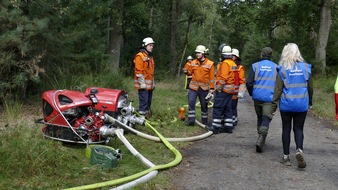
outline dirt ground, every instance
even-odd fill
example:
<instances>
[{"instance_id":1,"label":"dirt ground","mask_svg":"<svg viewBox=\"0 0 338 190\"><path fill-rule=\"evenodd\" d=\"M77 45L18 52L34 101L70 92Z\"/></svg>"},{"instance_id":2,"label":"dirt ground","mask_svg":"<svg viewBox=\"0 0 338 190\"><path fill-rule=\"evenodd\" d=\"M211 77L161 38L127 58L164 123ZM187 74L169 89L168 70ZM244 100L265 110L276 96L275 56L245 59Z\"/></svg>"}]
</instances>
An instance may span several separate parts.
<instances>
[{"instance_id":1,"label":"dirt ground","mask_svg":"<svg viewBox=\"0 0 338 190\"><path fill-rule=\"evenodd\" d=\"M328 190L333 190L338 189L338 132L333 127L321 120L309 114L308 115L305 123L304 156L308 166L304 169L298 169L295 157L295 144L293 138L293 131L291 137L290 156L292 166L285 166L279 162L283 153L281 135L281 119L278 111L270 124L270 128L265 148L263 153L256 153L255 149L255 145L257 137L256 126L256 118L252 99L246 94L245 98L239 100L238 110L239 112L239 122L235 129L233 134L225 134L225 133L214 135L206 139L192 143L188 148L179 151L183 154L182 163L171 170L175 173L175 177L172 182L174 185L173 189L182 190L222 190L226 189L237 190L280 189L315 190L319 189Z\"/></svg>"}]
</instances>

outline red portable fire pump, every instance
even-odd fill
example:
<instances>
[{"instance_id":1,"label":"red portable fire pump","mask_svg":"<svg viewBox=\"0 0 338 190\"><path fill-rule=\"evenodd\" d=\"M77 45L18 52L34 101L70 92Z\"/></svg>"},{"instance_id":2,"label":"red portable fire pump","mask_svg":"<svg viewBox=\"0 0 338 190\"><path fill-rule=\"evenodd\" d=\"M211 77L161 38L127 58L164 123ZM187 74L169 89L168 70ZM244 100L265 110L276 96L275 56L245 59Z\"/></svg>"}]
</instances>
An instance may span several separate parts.
<instances>
[{"instance_id":1,"label":"red portable fire pump","mask_svg":"<svg viewBox=\"0 0 338 190\"><path fill-rule=\"evenodd\" d=\"M109 143L111 136L115 133L111 132L119 127L119 126L106 120L105 114L107 114L125 125L134 128L137 123L143 125L145 121L142 117L137 117L134 112L134 108L132 105L132 100L128 105L128 95L125 91L114 89L90 87L86 89L85 93L72 90L53 90L44 92L42 96L43 112L43 118L36 122L44 124L42 131L45 137L61 141L68 142L91 144L98 143Z\"/></svg>"}]
</instances>

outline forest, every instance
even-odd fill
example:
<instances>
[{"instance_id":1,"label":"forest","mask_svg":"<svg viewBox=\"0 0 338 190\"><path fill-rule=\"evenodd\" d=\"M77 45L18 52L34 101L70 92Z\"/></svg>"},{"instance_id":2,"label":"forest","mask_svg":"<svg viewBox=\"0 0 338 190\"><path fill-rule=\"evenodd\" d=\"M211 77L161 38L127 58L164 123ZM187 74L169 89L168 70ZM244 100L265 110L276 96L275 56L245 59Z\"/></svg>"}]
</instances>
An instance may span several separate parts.
<instances>
[{"instance_id":1,"label":"forest","mask_svg":"<svg viewBox=\"0 0 338 190\"><path fill-rule=\"evenodd\" d=\"M273 50L273 60L278 63L281 50L286 43L292 42L298 45L305 60L314 65L314 76L335 76L338 72L338 44L337 37L338 31L337 0L198 0L109 0L105 1L87 0L1 0L0 5L0 93L1 99L25 99L31 95L38 95L45 90L51 89L61 83L65 86L77 85L74 76L90 75L95 79L111 76L127 78L132 78L133 72L133 58L139 49L143 38L152 37L155 42L154 55L156 67L155 72L155 79L159 81L178 77L182 74L181 69L187 56L194 55L194 51L197 45L201 44L209 48L209 58L217 64L220 56L218 46L223 43L228 43L231 47L239 49L242 62L247 68L257 59L262 48L269 45Z\"/></svg>"}]
</instances>

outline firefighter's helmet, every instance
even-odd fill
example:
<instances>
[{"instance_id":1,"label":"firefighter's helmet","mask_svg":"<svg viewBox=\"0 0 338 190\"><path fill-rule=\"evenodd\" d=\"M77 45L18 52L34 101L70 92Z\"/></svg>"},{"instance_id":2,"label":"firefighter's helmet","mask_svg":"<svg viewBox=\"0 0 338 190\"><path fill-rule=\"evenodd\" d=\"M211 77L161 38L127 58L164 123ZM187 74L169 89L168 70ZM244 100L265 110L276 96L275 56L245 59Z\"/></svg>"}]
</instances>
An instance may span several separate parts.
<instances>
[{"instance_id":1,"label":"firefighter's helmet","mask_svg":"<svg viewBox=\"0 0 338 190\"><path fill-rule=\"evenodd\" d=\"M222 48L222 52L220 52L224 55L232 55L232 50L230 46L227 45Z\"/></svg>"},{"instance_id":2,"label":"firefighter's helmet","mask_svg":"<svg viewBox=\"0 0 338 190\"><path fill-rule=\"evenodd\" d=\"M208 53L208 49L206 49L206 47L202 45L198 45L195 50L195 52L202 53L203 54L207 54Z\"/></svg>"},{"instance_id":3,"label":"firefighter's helmet","mask_svg":"<svg viewBox=\"0 0 338 190\"><path fill-rule=\"evenodd\" d=\"M142 47L144 47L148 45L149 44L154 44L155 43L153 39L150 37L146 37L148 38L144 38L142 42Z\"/></svg>"},{"instance_id":4,"label":"firefighter's helmet","mask_svg":"<svg viewBox=\"0 0 338 190\"><path fill-rule=\"evenodd\" d=\"M237 49L232 49L232 55L234 55L239 58L240 58L239 54L239 50Z\"/></svg>"}]
</instances>

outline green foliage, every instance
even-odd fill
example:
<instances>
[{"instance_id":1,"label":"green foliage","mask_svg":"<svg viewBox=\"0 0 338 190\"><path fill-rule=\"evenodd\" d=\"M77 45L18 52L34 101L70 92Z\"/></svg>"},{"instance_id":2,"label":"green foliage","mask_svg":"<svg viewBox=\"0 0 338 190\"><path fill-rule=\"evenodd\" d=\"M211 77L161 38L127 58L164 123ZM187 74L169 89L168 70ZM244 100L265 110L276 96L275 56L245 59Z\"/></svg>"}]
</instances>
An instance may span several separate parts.
<instances>
[{"instance_id":1,"label":"green foliage","mask_svg":"<svg viewBox=\"0 0 338 190\"><path fill-rule=\"evenodd\" d=\"M128 87L123 84L124 77L121 73L116 71L114 72L101 73L101 72L97 73L93 73L93 71L89 68L84 68L82 75L71 75L70 71L63 69L65 68L56 67L53 75L49 76L45 76L44 80L46 81L43 90L62 89L70 89L82 91L82 92L87 88L91 86L95 86L99 87L108 88L125 89ZM103 66L101 70L107 70Z\"/></svg>"},{"instance_id":2,"label":"green foliage","mask_svg":"<svg viewBox=\"0 0 338 190\"><path fill-rule=\"evenodd\" d=\"M37 39L45 30L47 26L48 20L47 18L43 18L39 19L30 17L24 14L23 4L10 1L2 1L0 4L1 9L0 14L0 20L1 24L0 31L0 64L0 73L1 77L0 84L0 97L14 98L12 94L19 94L25 96L26 85L28 81L38 81L39 75L43 71L38 64L43 56L43 51L36 51L34 45Z\"/></svg>"},{"instance_id":3,"label":"green foliage","mask_svg":"<svg viewBox=\"0 0 338 190\"><path fill-rule=\"evenodd\" d=\"M335 110L334 87L337 75L336 75L332 77L315 77L314 80L314 88L313 105L312 109L314 114L337 125L338 123L335 119Z\"/></svg>"},{"instance_id":4,"label":"green foliage","mask_svg":"<svg viewBox=\"0 0 338 190\"><path fill-rule=\"evenodd\" d=\"M169 64L172 53L178 54L177 67L181 59L194 54L194 49L197 45L202 44L209 48L209 58L217 63L220 56L218 46L223 42L228 43L231 47L239 49L243 63L248 64L256 60L260 50L265 46L271 46L274 51L274 61L278 61L280 52L286 43L293 42L299 45L304 59L315 66L315 73L319 66L315 58L315 48L319 24L320 5L318 0L307 1L287 0L251 0L241 1L237 0L217 1L199 0L201 1L187 0L178 1L178 10L177 44L175 52L170 52L171 1L137 0L124 1L122 25L123 45L120 54L120 68L119 72L129 77L133 77L133 59L140 47L143 37L152 36L156 43L153 54L155 59L157 80L166 80L174 77L172 70L178 71L179 67L174 69ZM79 1L47 1L43 0L29 1L13 1L5 0L0 2L0 76L0 95L4 97L13 98L17 97L39 93L49 84L50 80L59 83L60 77L73 79L73 86L82 86L76 76L90 70L93 76L102 71L111 72L109 66L108 38L109 28L108 21L119 21L119 10L115 7L117 0L111 0L99 2L93 0ZM327 64L332 72L337 65L337 55L335 51L338 47L336 38L338 25L336 13L337 2L332 9L332 27L327 48ZM61 74L58 69L62 70Z\"/></svg>"}]
</instances>

